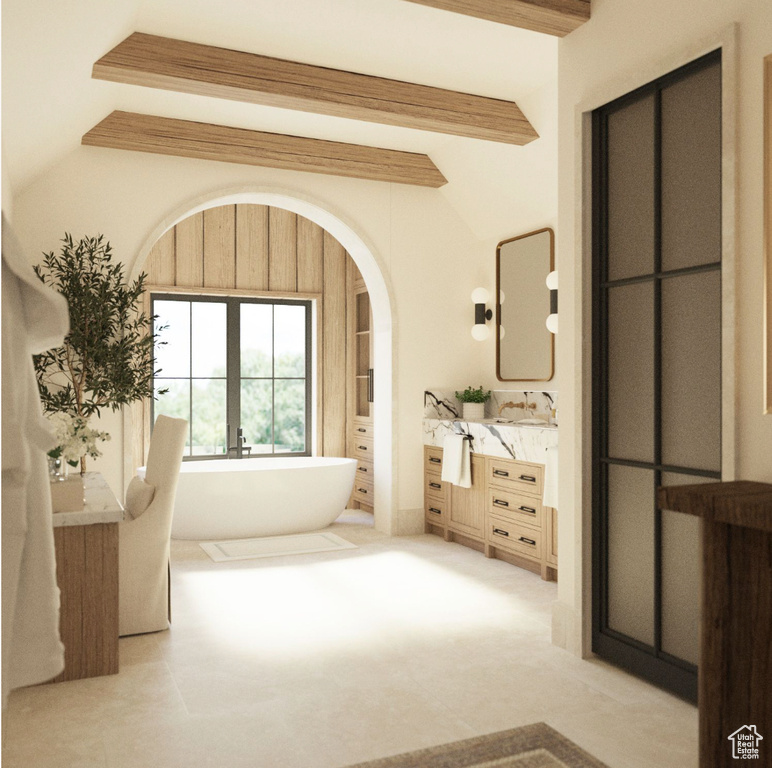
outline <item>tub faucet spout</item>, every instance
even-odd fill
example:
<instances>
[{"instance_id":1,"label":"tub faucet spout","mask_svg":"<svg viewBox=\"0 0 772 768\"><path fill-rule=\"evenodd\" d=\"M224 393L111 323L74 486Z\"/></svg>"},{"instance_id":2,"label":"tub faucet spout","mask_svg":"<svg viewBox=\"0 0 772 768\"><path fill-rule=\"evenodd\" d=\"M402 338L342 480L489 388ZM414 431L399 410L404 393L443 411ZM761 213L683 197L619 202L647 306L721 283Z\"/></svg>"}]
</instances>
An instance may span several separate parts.
<instances>
[{"instance_id":1,"label":"tub faucet spout","mask_svg":"<svg viewBox=\"0 0 772 768\"><path fill-rule=\"evenodd\" d=\"M251 446L246 446L242 428L238 426L237 431L236 446L228 446L227 457L231 458L231 452L235 452L238 459L242 459L245 451L247 455L251 455ZM228 426L228 435L230 435L230 431Z\"/></svg>"}]
</instances>

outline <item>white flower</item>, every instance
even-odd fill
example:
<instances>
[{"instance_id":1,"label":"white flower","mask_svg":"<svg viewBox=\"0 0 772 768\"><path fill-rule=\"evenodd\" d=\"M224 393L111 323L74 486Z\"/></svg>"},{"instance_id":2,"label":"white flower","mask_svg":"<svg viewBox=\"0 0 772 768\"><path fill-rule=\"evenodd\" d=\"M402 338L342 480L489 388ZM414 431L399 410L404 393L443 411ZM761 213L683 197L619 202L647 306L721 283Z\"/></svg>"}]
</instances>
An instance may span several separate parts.
<instances>
[{"instance_id":1,"label":"white flower","mask_svg":"<svg viewBox=\"0 0 772 768\"><path fill-rule=\"evenodd\" d=\"M86 419L63 412L55 412L45 414L53 426L58 446L48 453L54 458L62 458L74 466L85 455L95 458L99 457L101 453L96 445L96 440L109 441L112 437L107 433L89 428Z\"/></svg>"}]
</instances>

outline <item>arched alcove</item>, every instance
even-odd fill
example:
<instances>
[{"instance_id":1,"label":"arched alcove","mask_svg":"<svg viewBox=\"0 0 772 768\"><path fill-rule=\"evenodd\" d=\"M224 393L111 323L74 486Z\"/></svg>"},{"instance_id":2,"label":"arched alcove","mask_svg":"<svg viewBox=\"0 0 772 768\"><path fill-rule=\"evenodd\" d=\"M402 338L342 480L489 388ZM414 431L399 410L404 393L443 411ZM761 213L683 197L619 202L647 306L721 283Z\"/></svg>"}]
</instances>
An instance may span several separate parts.
<instances>
[{"instance_id":1,"label":"arched alcove","mask_svg":"<svg viewBox=\"0 0 772 768\"><path fill-rule=\"evenodd\" d=\"M221 190L178 206L163 219L145 240L136 257L131 273L132 280L142 272L153 248L169 229L199 212L228 205L251 204L280 209L294 213L318 225L341 245L356 264L366 284L370 297L373 320L373 359L375 396L373 405L374 445L374 460L376 481L374 501L375 526L381 531L391 534L393 519L393 505L396 498L396 470L392 436L394 418L393 385L393 338L394 314L392 293L380 265L377 253L343 216L318 202L293 193L270 189L241 189ZM131 414L127 412L124 417L124 476L127 483L133 475Z\"/></svg>"}]
</instances>

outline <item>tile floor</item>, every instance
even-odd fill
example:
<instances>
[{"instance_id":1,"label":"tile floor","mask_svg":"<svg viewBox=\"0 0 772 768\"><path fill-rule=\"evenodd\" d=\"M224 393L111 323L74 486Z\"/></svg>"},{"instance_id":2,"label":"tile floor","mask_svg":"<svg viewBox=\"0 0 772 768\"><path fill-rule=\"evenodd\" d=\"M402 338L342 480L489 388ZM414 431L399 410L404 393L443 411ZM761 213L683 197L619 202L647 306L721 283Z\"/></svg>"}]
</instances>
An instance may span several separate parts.
<instances>
[{"instance_id":1,"label":"tile floor","mask_svg":"<svg viewBox=\"0 0 772 768\"><path fill-rule=\"evenodd\" d=\"M549 644L551 607L557 587L530 573L431 535L388 539L367 525L369 517L352 511L330 529L360 546L347 551L216 564L193 542L173 542L173 629L167 632L121 639L119 675L24 689L12 694L6 716L2 766L8 768L330 768L543 720L615 768L686 768L696 765L697 709L602 662L580 660Z\"/></svg>"}]
</instances>

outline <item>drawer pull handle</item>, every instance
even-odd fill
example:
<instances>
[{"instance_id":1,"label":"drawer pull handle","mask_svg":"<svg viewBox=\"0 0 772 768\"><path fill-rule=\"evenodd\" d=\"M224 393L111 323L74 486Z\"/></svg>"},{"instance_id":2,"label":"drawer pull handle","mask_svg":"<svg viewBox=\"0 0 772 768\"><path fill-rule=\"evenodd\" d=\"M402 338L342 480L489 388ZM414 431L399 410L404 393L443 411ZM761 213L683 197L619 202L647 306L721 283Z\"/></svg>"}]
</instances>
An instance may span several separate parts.
<instances>
[{"instance_id":1,"label":"drawer pull handle","mask_svg":"<svg viewBox=\"0 0 772 768\"><path fill-rule=\"evenodd\" d=\"M365 433L367 432L366 428L358 428L357 431L361 433Z\"/></svg>"},{"instance_id":2,"label":"drawer pull handle","mask_svg":"<svg viewBox=\"0 0 772 768\"><path fill-rule=\"evenodd\" d=\"M521 474L519 479L529 482L533 482L534 483L536 482L536 478L533 476L527 475L523 475Z\"/></svg>"},{"instance_id":3,"label":"drawer pull handle","mask_svg":"<svg viewBox=\"0 0 772 768\"><path fill-rule=\"evenodd\" d=\"M436 457L430 457L429 460L431 463L435 463L439 464L441 463L441 459Z\"/></svg>"},{"instance_id":4,"label":"drawer pull handle","mask_svg":"<svg viewBox=\"0 0 772 768\"><path fill-rule=\"evenodd\" d=\"M362 445L360 445L356 447L360 450L362 450L366 451L367 449L367 447Z\"/></svg>"},{"instance_id":5,"label":"drawer pull handle","mask_svg":"<svg viewBox=\"0 0 772 768\"><path fill-rule=\"evenodd\" d=\"M440 515L441 515L441 510L433 507L430 507L428 511L435 514Z\"/></svg>"},{"instance_id":6,"label":"drawer pull handle","mask_svg":"<svg viewBox=\"0 0 772 768\"><path fill-rule=\"evenodd\" d=\"M441 484L433 482L430 482L429 485L432 488L441 489Z\"/></svg>"},{"instance_id":7,"label":"drawer pull handle","mask_svg":"<svg viewBox=\"0 0 772 768\"><path fill-rule=\"evenodd\" d=\"M363 472L368 472L368 468L366 467L358 467L358 471Z\"/></svg>"},{"instance_id":8,"label":"drawer pull handle","mask_svg":"<svg viewBox=\"0 0 772 768\"><path fill-rule=\"evenodd\" d=\"M493 473L494 475L504 477L509 477L509 472L503 470L495 469L494 468Z\"/></svg>"},{"instance_id":9,"label":"drawer pull handle","mask_svg":"<svg viewBox=\"0 0 772 768\"><path fill-rule=\"evenodd\" d=\"M365 488L357 488L358 492L365 494L369 493L368 492Z\"/></svg>"},{"instance_id":10,"label":"drawer pull handle","mask_svg":"<svg viewBox=\"0 0 772 768\"><path fill-rule=\"evenodd\" d=\"M508 537L510 533L502 529L497 528L493 528L493 533Z\"/></svg>"},{"instance_id":11,"label":"drawer pull handle","mask_svg":"<svg viewBox=\"0 0 772 768\"><path fill-rule=\"evenodd\" d=\"M509 503L506 501L498 499L494 499L493 503L496 505L504 507L509 507Z\"/></svg>"},{"instance_id":12,"label":"drawer pull handle","mask_svg":"<svg viewBox=\"0 0 772 768\"><path fill-rule=\"evenodd\" d=\"M520 536L522 537L519 537L519 541L521 541L530 545L535 546L536 544L535 540L534 540L524 537Z\"/></svg>"},{"instance_id":13,"label":"drawer pull handle","mask_svg":"<svg viewBox=\"0 0 772 768\"><path fill-rule=\"evenodd\" d=\"M519 510L533 514L536 514L536 509L523 506L519 506Z\"/></svg>"}]
</instances>

